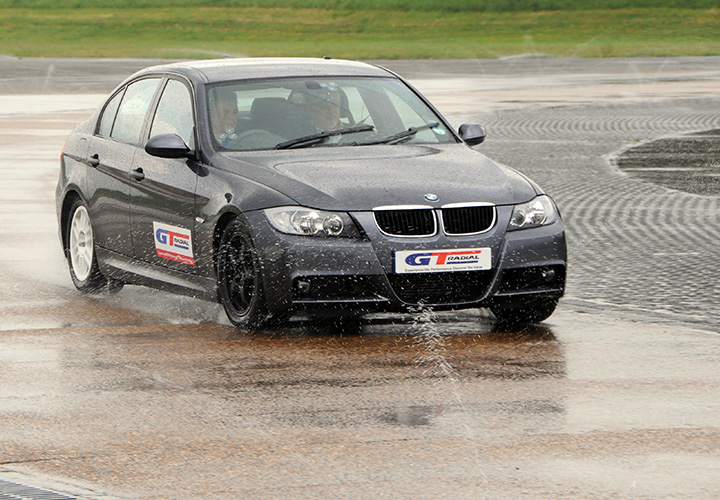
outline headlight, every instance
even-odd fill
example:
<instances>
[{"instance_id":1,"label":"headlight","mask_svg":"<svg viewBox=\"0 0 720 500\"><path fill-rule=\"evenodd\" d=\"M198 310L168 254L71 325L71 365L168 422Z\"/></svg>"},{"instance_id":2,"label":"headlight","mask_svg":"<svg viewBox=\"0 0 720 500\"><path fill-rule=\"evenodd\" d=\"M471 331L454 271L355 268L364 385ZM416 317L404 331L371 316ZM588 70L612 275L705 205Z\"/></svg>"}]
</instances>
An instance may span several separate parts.
<instances>
[{"instance_id":1,"label":"headlight","mask_svg":"<svg viewBox=\"0 0 720 500\"><path fill-rule=\"evenodd\" d=\"M558 212L554 203L551 198L545 195L541 195L529 202L515 206L508 226L508 230L513 230L537 227L551 224L558 219Z\"/></svg>"},{"instance_id":2,"label":"headlight","mask_svg":"<svg viewBox=\"0 0 720 500\"><path fill-rule=\"evenodd\" d=\"M270 224L279 231L284 233L298 235L344 237L359 237L359 233L353 221L348 214L340 212L330 212L300 207L280 207L264 210Z\"/></svg>"}]
</instances>

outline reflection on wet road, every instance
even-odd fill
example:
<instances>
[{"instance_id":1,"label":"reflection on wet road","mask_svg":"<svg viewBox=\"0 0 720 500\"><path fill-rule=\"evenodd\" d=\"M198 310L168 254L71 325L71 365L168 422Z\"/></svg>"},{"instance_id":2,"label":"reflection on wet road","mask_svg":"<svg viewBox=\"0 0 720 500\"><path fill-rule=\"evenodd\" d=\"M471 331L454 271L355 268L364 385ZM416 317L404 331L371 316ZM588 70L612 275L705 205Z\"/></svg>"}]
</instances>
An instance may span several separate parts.
<instances>
[{"instance_id":1,"label":"reflection on wet road","mask_svg":"<svg viewBox=\"0 0 720 500\"><path fill-rule=\"evenodd\" d=\"M44 98L45 111L35 110L33 98L1 96L0 134L0 221L0 489L6 481L83 488L83 498L184 499L451 498L455 499L580 498L686 499L717 498L720 490L720 339L709 300L717 296L717 269L709 267L712 245L689 221L698 215L717 223L717 201L631 180L611 168L604 157L636 139L646 141L673 128L673 115L686 117L674 126L680 134L715 122L704 95L676 72L671 76L695 93L658 106L640 96L610 103L617 74L602 75L597 62L567 62L568 79L548 83L536 103L510 104L499 80L527 82L517 93L530 101L538 83L525 80L514 65L485 78L499 88L469 89L460 73L443 88L437 79L418 81L449 106L451 120L465 120L457 110L464 94L493 102L477 119L491 124L486 152L529 173L558 197L571 233L571 290L556 314L541 325L519 331L502 331L484 311L371 316L360 321L295 321L287 327L250 336L229 327L217 305L132 286L111 297L82 297L72 288L58 243L53 200L59 152L67 131L99 101L97 94ZM666 252L694 251L698 269L684 276L666 276L643 250L642 240L667 243ZM547 108L546 98L560 99L559 85L570 85L569 104L580 94L604 104ZM653 230L638 225L669 199L675 220L662 216ZM672 299L673 288L705 287L702 294L687 294L684 310ZM690 226L671 239L677 220ZM690 314L706 316L692 329ZM35 114L22 117L25 102ZM667 267L682 261L665 256ZM658 86L671 85L670 79L658 78Z\"/></svg>"},{"instance_id":2,"label":"reflection on wet road","mask_svg":"<svg viewBox=\"0 0 720 500\"><path fill-rule=\"evenodd\" d=\"M520 332L499 332L492 321L477 314L393 318L378 317L352 324L298 322L291 328L249 336L217 323L167 325L131 311L135 316L135 324L6 331L0 337L3 368L0 421L3 465L103 486L103 491L130 498L439 498L452 491L452 498L576 498L579 491L584 498L705 498L718 487L718 379L715 374L720 350L708 333L639 324L561 311L552 322Z\"/></svg>"}]
</instances>

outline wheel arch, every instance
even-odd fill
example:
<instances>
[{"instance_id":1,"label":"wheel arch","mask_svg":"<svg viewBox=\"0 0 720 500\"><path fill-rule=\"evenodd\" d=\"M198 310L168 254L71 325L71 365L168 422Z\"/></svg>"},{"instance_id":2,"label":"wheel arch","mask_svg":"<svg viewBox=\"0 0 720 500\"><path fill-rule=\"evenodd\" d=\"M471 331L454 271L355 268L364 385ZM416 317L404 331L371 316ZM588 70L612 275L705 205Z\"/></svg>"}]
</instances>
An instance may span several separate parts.
<instances>
[{"instance_id":1,"label":"wheel arch","mask_svg":"<svg viewBox=\"0 0 720 500\"><path fill-rule=\"evenodd\" d=\"M73 205L78 201L84 202L83 198L77 190L71 189L66 192L61 206L60 219L60 230L61 240L64 252L67 247L68 243L68 236L67 231L70 215L70 211Z\"/></svg>"},{"instance_id":2,"label":"wheel arch","mask_svg":"<svg viewBox=\"0 0 720 500\"><path fill-rule=\"evenodd\" d=\"M223 233L229 224L240 216L240 212L234 211L225 211L219 218L214 228L212 241L213 259L213 263L216 267L219 248Z\"/></svg>"}]
</instances>

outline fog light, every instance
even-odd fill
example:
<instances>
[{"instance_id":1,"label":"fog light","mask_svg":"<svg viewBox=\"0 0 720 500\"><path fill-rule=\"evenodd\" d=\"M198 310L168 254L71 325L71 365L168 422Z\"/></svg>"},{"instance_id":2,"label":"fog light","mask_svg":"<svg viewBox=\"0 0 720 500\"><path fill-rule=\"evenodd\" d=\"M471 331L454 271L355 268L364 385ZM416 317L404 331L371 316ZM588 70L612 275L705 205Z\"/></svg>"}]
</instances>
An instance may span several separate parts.
<instances>
[{"instance_id":1,"label":"fog light","mask_svg":"<svg viewBox=\"0 0 720 500\"><path fill-rule=\"evenodd\" d=\"M542 271L542 278L546 283L550 283L554 281L556 278L557 274L555 270L553 269L546 269Z\"/></svg>"},{"instance_id":2,"label":"fog light","mask_svg":"<svg viewBox=\"0 0 720 500\"><path fill-rule=\"evenodd\" d=\"M299 294L304 295L308 295L310 292L312 287L310 282L306 281L297 281L295 286Z\"/></svg>"}]
</instances>

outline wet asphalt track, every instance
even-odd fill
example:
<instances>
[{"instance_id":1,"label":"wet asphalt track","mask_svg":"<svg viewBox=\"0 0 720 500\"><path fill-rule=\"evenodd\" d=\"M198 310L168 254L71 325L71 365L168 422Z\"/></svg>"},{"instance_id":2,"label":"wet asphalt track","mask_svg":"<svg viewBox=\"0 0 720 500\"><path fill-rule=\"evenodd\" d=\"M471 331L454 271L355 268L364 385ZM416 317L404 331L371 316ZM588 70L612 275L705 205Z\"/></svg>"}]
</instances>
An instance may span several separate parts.
<instances>
[{"instance_id":1,"label":"wet asphalt track","mask_svg":"<svg viewBox=\"0 0 720 500\"><path fill-rule=\"evenodd\" d=\"M474 120L487 126L489 139L479 150L532 176L557 199L568 227L571 262L568 293L557 313L544 324L521 332L499 332L490 318L476 312L412 317L375 316L360 324L296 323L293 327L249 337L230 329L218 306L133 287L111 298L82 297L72 289L56 236L53 196L59 150L69 129L102 99L100 95L147 61L0 60L0 249L0 494L9 482L57 490L82 498L451 498L462 499L569 498L720 499L719 289L720 195L712 191L719 161L709 138L705 161L694 153L689 171L686 133L709 137L720 127L720 58L587 60L522 58L497 61L387 62L410 79L456 124ZM661 183L647 173L662 167ZM696 185L709 188L699 196Z\"/></svg>"}]
</instances>

